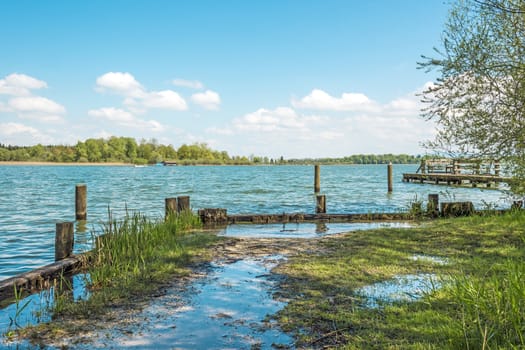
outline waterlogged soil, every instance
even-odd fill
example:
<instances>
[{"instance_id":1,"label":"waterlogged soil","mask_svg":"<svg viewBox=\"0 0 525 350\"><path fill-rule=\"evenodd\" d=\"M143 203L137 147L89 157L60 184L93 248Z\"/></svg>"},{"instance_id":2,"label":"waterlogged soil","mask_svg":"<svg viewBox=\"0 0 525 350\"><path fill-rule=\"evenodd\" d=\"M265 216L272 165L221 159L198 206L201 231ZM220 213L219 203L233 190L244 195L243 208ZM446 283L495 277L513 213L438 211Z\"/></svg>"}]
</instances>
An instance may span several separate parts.
<instances>
[{"instance_id":1,"label":"waterlogged soil","mask_svg":"<svg viewBox=\"0 0 525 350\"><path fill-rule=\"evenodd\" d=\"M154 295L131 300L122 305L117 305L102 315L85 320L55 320L57 325L52 332L46 328L39 332L36 327L30 335L32 345L50 348L73 348L77 349L106 348L120 348L153 349L160 348L191 349L196 348L219 349L233 348L238 349L284 349L293 348L293 338L280 330L267 316L274 314L285 306L286 301L272 297L279 284L279 276L270 271L289 256L307 253L320 254L319 240L336 239L337 235L307 239L287 238L276 239L268 238L225 238L211 248L214 261L194 265L189 276L170 281ZM31 349L31 344L24 344Z\"/></svg>"}]
</instances>

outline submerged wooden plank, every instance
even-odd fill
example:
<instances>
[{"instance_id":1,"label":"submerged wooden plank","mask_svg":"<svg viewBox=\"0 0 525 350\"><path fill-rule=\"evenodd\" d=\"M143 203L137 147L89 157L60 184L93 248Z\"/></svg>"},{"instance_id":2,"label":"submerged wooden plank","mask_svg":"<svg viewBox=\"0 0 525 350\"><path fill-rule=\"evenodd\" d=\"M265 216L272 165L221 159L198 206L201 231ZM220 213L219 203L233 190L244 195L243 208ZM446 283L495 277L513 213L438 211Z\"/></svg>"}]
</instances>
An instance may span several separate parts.
<instances>
[{"instance_id":1,"label":"submerged wooden plank","mask_svg":"<svg viewBox=\"0 0 525 350\"><path fill-rule=\"evenodd\" d=\"M307 222L323 221L332 222L357 222L380 221L404 221L413 219L406 213L378 213L356 214L331 214L319 213L315 214L295 213L284 213L282 214L254 214L228 215L228 219L227 221L229 224L242 223L264 224L269 223Z\"/></svg>"},{"instance_id":2,"label":"submerged wooden plank","mask_svg":"<svg viewBox=\"0 0 525 350\"><path fill-rule=\"evenodd\" d=\"M55 280L64 274L68 274L81 266L84 259L80 256L72 256L70 257L25 273L0 281L0 301L14 297L15 289L16 287L17 292L34 292L49 287L53 282Z\"/></svg>"}]
</instances>

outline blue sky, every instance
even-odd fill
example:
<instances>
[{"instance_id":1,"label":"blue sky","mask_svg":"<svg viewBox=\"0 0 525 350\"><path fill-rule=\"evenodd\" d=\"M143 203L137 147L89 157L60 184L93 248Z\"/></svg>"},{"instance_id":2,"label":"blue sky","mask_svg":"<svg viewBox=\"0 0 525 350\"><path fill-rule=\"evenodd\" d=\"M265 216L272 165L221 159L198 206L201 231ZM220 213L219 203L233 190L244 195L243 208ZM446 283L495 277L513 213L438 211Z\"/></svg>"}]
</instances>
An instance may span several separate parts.
<instances>
[{"instance_id":1,"label":"blue sky","mask_svg":"<svg viewBox=\"0 0 525 350\"><path fill-rule=\"evenodd\" d=\"M68 1L6 0L0 2L0 33L0 143L21 145L46 144L74 144L79 140L115 135L156 140L177 147L184 143L205 142L215 149L228 151L232 155L260 155L274 157L335 157L360 153L423 153L419 143L433 136L435 126L419 117L421 105L416 94L436 78L436 72L426 73L416 68L422 54L431 55L439 42L449 5L442 0L332 0L198 1L110 0Z\"/></svg>"}]
</instances>

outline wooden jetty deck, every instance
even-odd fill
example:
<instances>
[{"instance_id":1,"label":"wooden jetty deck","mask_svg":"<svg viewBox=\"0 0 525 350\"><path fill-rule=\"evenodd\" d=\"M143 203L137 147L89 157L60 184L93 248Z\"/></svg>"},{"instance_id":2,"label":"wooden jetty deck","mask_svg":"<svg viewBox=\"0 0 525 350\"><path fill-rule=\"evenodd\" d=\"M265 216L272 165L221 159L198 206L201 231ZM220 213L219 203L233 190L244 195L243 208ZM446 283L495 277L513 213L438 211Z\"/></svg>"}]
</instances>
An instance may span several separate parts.
<instances>
[{"instance_id":1,"label":"wooden jetty deck","mask_svg":"<svg viewBox=\"0 0 525 350\"><path fill-rule=\"evenodd\" d=\"M508 182L509 178L499 176L491 175L460 174L445 173L403 173L403 182L412 182L427 183L453 185L468 185L475 187L482 185L489 187L494 186L498 183L504 182Z\"/></svg>"},{"instance_id":2,"label":"wooden jetty deck","mask_svg":"<svg viewBox=\"0 0 525 350\"><path fill-rule=\"evenodd\" d=\"M427 159L422 161L420 166L415 173L403 173L403 182L411 182L454 185L463 185L475 187L481 186L490 187L502 182L507 182L511 179L500 175L500 163L496 160L468 159Z\"/></svg>"}]
</instances>

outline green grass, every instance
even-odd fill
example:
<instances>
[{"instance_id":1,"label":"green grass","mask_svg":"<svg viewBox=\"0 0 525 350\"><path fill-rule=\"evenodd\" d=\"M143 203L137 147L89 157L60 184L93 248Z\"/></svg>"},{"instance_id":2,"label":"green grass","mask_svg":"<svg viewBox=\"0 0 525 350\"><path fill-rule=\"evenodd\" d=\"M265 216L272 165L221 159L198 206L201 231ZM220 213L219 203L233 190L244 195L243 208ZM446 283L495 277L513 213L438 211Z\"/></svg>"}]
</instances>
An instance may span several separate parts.
<instances>
[{"instance_id":1,"label":"green grass","mask_svg":"<svg viewBox=\"0 0 525 350\"><path fill-rule=\"evenodd\" d=\"M523 336L525 332L525 241L525 213L515 212L501 216L473 217L434 221L412 229L384 229L351 233L341 238L324 240L320 245L318 253L299 256L278 268L278 272L286 276L283 294L292 301L277 316L283 329L296 333L298 347L313 348L371 349L508 349L525 347ZM387 303L378 308L366 308L364 300L356 291L360 287L387 280L397 275L435 272L446 287L430 292L419 301ZM441 265L425 260L412 260L413 255L437 256L448 259L449 264Z\"/></svg>"}]
</instances>

